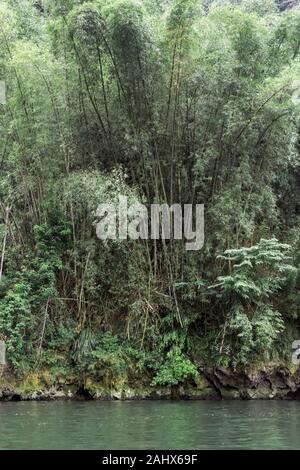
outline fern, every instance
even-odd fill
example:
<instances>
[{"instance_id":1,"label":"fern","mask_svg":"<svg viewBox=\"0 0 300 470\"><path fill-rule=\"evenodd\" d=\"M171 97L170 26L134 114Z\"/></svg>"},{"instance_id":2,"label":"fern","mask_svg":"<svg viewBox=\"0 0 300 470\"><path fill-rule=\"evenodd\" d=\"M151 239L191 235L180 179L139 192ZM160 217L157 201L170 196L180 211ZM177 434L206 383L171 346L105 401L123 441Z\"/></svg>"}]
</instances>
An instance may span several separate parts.
<instances>
[{"instance_id":1,"label":"fern","mask_svg":"<svg viewBox=\"0 0 300 470\"><path fill-rule=\"evenodd\" d=\"M224 350L225 334L230 345L227 349L232 353L232 359L243 364L259 356L270 357L275 342L285 327L282 313L272 306L276 299L276 295L280 292L289 284L293 284L297 274L297 269L290 264L290 246L279 242L274 238L270 240L262 239L257 245L247 248L227 250L222 258L232 263L232 271L230 275L219 277L218 283L211 287L218 290L218 295L222 302L228 309L226 316L227 320L222 328L224 332L219 350L222 354Z\"/></svg>"}]
</instances>

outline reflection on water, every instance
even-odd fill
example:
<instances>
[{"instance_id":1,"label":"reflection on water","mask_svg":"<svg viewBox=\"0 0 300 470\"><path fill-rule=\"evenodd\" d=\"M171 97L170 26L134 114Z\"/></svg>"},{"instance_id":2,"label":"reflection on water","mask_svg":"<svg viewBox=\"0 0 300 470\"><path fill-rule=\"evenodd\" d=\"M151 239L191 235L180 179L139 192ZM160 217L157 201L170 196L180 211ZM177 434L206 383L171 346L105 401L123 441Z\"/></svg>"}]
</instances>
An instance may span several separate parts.
<instances>
[{"instance_id":1,"label":"reflection on water","mask_svg":"<svg viewBox=\"0 0 300 470\"><path fill-rule=\"evenodd\" d=\"M34 402L0 403L0 449L158 449L279 449L300 449L300 402L265 401L261 402L234 401L222 402L205 401L191 402L117 402Z\"/></svg>"}]
</instances>

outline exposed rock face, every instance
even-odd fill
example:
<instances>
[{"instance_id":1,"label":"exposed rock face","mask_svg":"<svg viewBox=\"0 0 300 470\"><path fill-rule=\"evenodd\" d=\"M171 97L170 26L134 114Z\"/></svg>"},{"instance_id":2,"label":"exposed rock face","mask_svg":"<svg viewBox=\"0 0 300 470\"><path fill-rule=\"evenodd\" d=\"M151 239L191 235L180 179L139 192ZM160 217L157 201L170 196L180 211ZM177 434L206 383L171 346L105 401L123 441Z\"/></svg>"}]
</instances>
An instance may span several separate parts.
<instances>
[{"instance_id":1,"label":"exposed rock face","mask_svg":"<svg viewBox=\"0 0 300 470\"><path fill-rule=\"evenodd\" d=\"M19 381L11 377L2 378L0 382L0 400L5 401L36 400L149 400L176 399L205 400L238 399L300 399L300 368L291 370L284 366L269 365L258 368L254 371L236 370L221 367L215 368L200 367L198 378L194 382L174 387L153 387L149 384L124 384L117 389L104 387L102 383L88 379L84 387L76 385L76 381L69 380L68 383L59 381L47 386L43 382L38 380L34 381L26 379Z\"/></svg>"},{"instance_id":2,"label":"exposed rock face","mask_svg":"<svg viewBox=\"0 0 300 470\"><path fill-rule=\"evenodd\" d=\"M277 0L279 10L282 11L284 11L292 8L298 5L299 5L300 1L298 0Z\"/></svg>"},{"instance_id":3,"label":"exposed rock face","mask_svg":"<svg viewBox=\"0 0 300 470\"><path fill-rule=\"evenodd\" d=\"M234 371L230 369L223 368L219 368L207 370L203 370L204 374L219 393L222 398L258 399L296 399L300 398L300 370L291 371L284 367L274 367L270 366L259 369L254 372L240 371Z\"/></svg>"},{"instance_id":4,"label":"exposed rock face","mask_svg":"<svg viewBox=\"0 0 300 470\"><path fill-rule=\"evenodd\" d=\"M0 401L48 401L52 400L73 399L75 398L75 395L70 392L66 392L62 390L53 387L48 390L37 390L25 392L20 388L11 386L7 386L0 389Z\"/></svg>"}]
</instances>

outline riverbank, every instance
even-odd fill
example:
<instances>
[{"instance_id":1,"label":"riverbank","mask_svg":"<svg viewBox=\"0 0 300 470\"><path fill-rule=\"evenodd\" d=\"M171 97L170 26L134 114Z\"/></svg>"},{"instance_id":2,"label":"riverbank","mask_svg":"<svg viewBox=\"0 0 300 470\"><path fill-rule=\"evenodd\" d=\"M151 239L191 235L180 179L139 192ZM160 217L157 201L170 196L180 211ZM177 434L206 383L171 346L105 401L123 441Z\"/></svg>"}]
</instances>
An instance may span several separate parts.
<instances>
[{"instance_id":1,"label":"riverbank","mask_svg":"<svg viewBox=\"0 0 300 470\"><path fill-rule=\"evenodd\" d=\"M88 377L80 384L76 377L52 377L48 370L32 373L20 378L15 377L8 372L4 373L0 379L0 401L64 400L173 400L185 399L190 400L211 400L234 399L254 400L267 399L277 399L296 400L300 399L300 369L295 367L291 369L284 365L258 367L252 371L230 369L221 367L215 368L200 367L197 379L187 383L171 387L162 387L152 386L150 381L144 377L134 383L124 382L117 384L113 382L109 383L92 379Z\"/></svg>"}]
</instances>

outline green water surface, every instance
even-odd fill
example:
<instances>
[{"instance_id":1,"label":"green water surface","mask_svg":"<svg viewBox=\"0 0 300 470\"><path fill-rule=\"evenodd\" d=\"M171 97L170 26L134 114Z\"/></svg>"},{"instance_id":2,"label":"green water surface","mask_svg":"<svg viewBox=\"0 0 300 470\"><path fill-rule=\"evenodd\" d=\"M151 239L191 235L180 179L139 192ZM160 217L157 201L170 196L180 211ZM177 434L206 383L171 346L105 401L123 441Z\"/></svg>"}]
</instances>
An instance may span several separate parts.
<instances>
[{"instance_id":1,"label":"green water surface","mask_svg":"<svg viewBox=\"0 0 300 470\"><path fill-rule=\"evenodd\" d=\"M175 449L300 449L300 401L289 402L277 401L264 401L256 402L238 401L152 402L18 402L0 403L0 449L130 449L162 450Z\"/></svg>"}]
</instances>

